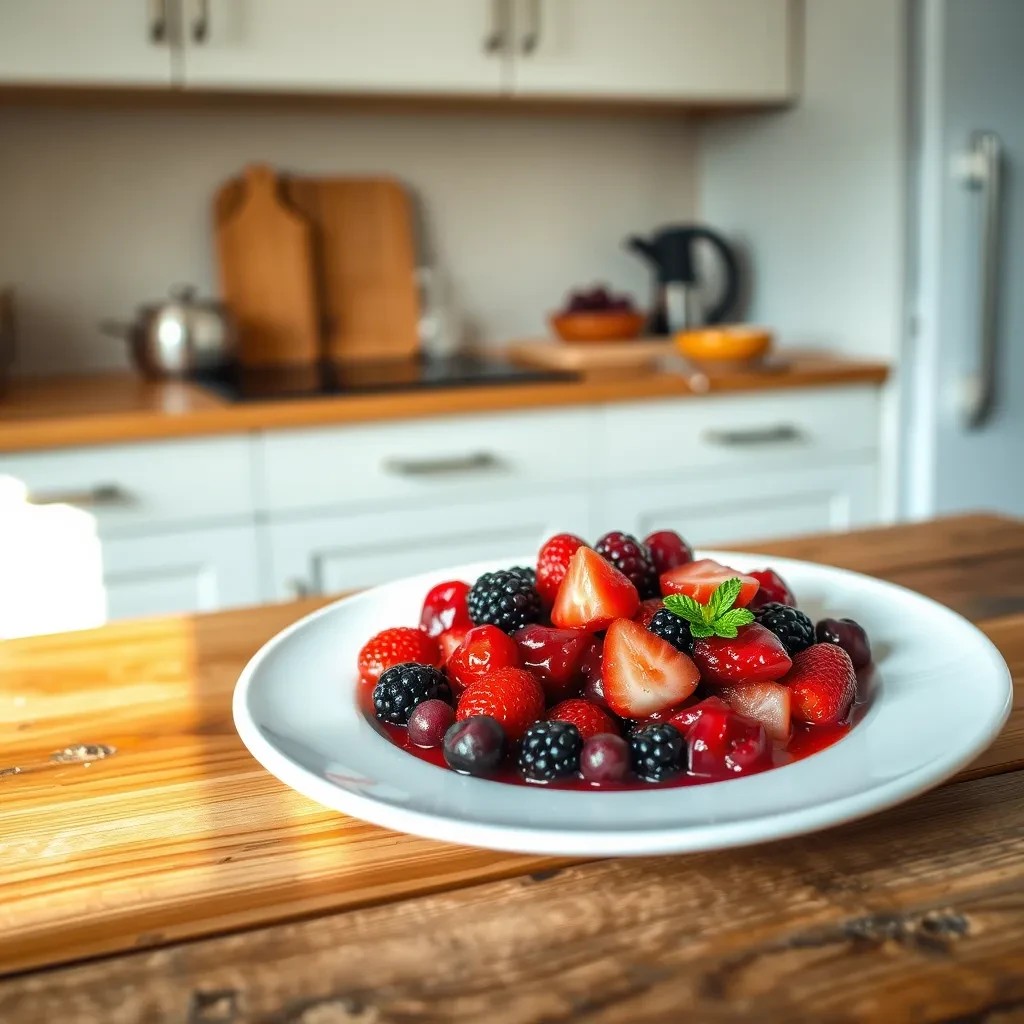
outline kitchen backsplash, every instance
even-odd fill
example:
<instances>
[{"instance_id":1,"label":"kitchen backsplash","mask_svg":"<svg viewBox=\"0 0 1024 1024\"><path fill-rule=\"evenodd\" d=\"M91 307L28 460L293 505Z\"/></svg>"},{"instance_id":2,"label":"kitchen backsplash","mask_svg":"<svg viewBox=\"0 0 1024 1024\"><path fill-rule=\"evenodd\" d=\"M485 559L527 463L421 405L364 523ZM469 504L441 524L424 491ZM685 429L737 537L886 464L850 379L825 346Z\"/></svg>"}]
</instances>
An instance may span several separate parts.
<instances>
[{"instance_id":1,"label":"kitchen backsplash","mask_svg":"<svg viewBox=\"0 0 1024 1024\"><path fill-rule=\"evenodd\" d=\"M15 286L18 302L19 372L53 372L128 366L122 344L99 333L95 325L104 317L129 315L139 302L158 299L176 282L193 282L205 291L216 288L209 211L214 188L250 161L261 160L293 172L390 173L412 188L423 220L421 233L427 254L449 274L471 338L486 345L544 330L544 313L556 306L569 286L605 278L647 303L650 274L620 243L628 233L696 215L693 126L681 117L616 114L360 113L281 107L263 110L219 101L204 109L154 109L111 102L104 109L0 108L0 282Z\"/></svg>"}]
</instances>

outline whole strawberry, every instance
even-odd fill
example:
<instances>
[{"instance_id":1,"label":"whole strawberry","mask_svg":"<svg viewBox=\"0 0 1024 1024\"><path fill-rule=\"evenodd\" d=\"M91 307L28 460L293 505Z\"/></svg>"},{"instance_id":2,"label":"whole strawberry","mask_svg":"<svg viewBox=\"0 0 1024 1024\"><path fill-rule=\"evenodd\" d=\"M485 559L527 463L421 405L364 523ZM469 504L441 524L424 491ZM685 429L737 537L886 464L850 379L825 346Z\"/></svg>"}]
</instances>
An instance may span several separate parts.
<instances>
[{"instance_id":1,"label":"whole strawberry","mask_svg":"<svg viewBox=\"0 0 1024 1024\"><path fill-rule=\"evenodd\" d=\"M393 627L378 633L365 644L358 655L358 669L361 680L375 683L384 671L396 665L411 662L432 666L441 665L441 656L438 642L421 630L409 627Z\"/></svg>"},{"instance_id":2,"label":"whole strawberry","mask_svg":"<svg viewBox=\"0 0 1024 1024\"><path fill-rule=\"evenodd\" d=\"M790 688L792 715L795 720L817 725L837 724L846 718L856 696L857 681L851 658L841 647L828 643L817 643L793 657L793 667L781 681Z\"/></svg>"},{"instance_id":3,"label":"whole strawberry","mask_svg":"<svg viewBox=\"0 0 1024 1024\"><path fill-rule=\"evenodd\" d=\"M594 550L612 564L632 582L642 600L656 596L660 593L658 575L647 549L634 537L619 531L613 531L602 536L595 545Z\"/></svg>"},{"instance_id":4,"label":"whole strawberry","mask_svg":"<svg viewBox=\"0 0 1024 1024\"><path fill-rule=\"evenodd\" d=\"M532 724L545 717L545 701L544 692L539 682L528 672L522 669L507 667L498 669L467 687L459 699L456 717L459 721L476 716L489 716L501 724L510 742L517 742Z\"/></svg>"},{"instance_id":5,"label":"whole strawberry","mask_svg":"<svg viewBox=\"0 0 1024 1024\"><path fill-rule=\"evenodd\" d=\"M549 607L553 604L559 588L565 577L570 560L575 551L585 545L585 541L574 534L562 533L552 537L540 548L536 569L536 587L545 605Z\"/></svg>"},{"instance_id":6,"label":"whole strawberry","mask_svg":"<svg viewBox=\"0 0 1024 1024\"><path fill-rule=\"evenodd\" d=\"M562 721L575 725L584 741L596 735L605 734L619 735L619 727L607 713L595 704L583 699L569 699L558 704L548 712L547 719Z\"/></svg>"}]
</instances>

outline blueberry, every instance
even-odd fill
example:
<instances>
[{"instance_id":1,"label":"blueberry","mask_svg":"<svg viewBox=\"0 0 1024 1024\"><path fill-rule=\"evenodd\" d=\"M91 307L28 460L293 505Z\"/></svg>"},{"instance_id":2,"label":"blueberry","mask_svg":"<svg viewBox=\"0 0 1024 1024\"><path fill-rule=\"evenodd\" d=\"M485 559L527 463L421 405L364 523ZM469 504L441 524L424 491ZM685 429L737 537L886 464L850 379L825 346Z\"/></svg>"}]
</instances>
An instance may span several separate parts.
<instances>
[{"instance_id":1,"label":"blueberry","mask_svg":"<svg viewBox=\"0 0 1024 1024\"><path fill-rule=\"evenodd\" d=\"M455 771L465 774L480 776L491 774L501 762L505 745L505 734L499 722L489 716L474 716L453 723L444 735L443 752L446 763Z\"/></svg>"}]
</instances>

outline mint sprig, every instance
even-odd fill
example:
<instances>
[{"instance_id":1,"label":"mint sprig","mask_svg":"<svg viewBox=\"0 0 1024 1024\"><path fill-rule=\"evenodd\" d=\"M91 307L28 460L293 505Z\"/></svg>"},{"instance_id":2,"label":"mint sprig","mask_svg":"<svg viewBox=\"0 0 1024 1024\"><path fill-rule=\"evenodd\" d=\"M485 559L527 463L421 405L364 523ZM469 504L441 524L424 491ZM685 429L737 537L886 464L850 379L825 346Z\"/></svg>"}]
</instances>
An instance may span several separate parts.
<instances>
[{"instance_id":1,"label":"mint sprig","mask_svg":"<svg viewBox=\"0 0 1024 1024\"><path fill-rule=\"evenodd\" d=\"M715 636L731 639L737 637L739 628L754 621L754 616L747 608L732 608L743 586L740 578L731 578L718 585L707 603L703 604L688 595L672 594L664 598L664 607L689 623L691 634L696 638Z\"/></svg>"}]
</instances>

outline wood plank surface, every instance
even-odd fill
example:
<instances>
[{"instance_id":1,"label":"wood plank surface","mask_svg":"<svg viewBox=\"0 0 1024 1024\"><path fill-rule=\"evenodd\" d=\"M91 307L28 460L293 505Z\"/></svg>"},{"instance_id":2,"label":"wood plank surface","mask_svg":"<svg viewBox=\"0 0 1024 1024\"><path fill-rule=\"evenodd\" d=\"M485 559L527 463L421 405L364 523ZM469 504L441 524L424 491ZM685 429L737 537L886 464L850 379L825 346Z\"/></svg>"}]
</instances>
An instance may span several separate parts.
<instances>
[{"instance_id":1,"label":"wood plank surface","mask_svg":"<svg viewBox=\"0 0 1024 1024\"><path fill-rule=\"evenodd\" d=\"M427 417L662 399L690 399L708 393L764 392L831 386L883 384L890 372L885 364L806 353L792 357L788 370L772 374L742 373L718 376L705 388L703 378L667 371L629 380L585 380L432 390L397 394L368 394L232 404L199 387L181 383L151 383L127 373L11 380L0 404L0 452L8 452L277 429L413 419Z\"/></svg>"},{"instance_id":2,"label":"wood plank surface","mask_svg":"<svg viewBox=\"0 0 1024 1024\"><path fill-rule=\"evenodd\" d=\"M722 853L590 863L377 907L13 979L0 985L0 1018L7 1024L93 1024L98 1021L332 1024L343 1022L448 1022L518 1024L582 1021L630 1024L665 1021L843 1024L849 1022L994 1024L1024 1018L1024 985L1020 949L1024 933L1024 772L944 788L879 816L817 835Z\"/></svg>"},{"instance_id":3,"label":"wood plank surface","mask_svg":"<svg viewBox=\"0 0 1024 1024\"><path fill-rule=\"evenodd\" d=\"M323 602L309 601L244 611L128 623L91 631L0 644L0 734L3 738L0 783L0 861L4 866L4 898L0 903L0 973L330 910L355 907L547 868L551 861L449 846L392 833L320 808L281 785L252 760L234 733L230 715L230 693L243 663L268 636ZM1009 660L1018 689L1014 717L997 743L964 774L971 778L1024 765L1024 598L993 567L1024 552L1024 523L979 516L898 528L901 544L890 550L891 529L765 545L762 549L795 554L816 550L822 559L912 581L915 570L955 606L972 605L981 591L1017 613L981 623ZM77 744L106 744L117 753L85 764L54 761L51 754ZM956 550L939 580L924 554Z\"/></svg>"}]
</instances>

